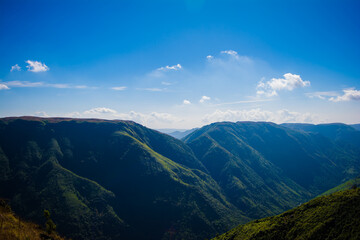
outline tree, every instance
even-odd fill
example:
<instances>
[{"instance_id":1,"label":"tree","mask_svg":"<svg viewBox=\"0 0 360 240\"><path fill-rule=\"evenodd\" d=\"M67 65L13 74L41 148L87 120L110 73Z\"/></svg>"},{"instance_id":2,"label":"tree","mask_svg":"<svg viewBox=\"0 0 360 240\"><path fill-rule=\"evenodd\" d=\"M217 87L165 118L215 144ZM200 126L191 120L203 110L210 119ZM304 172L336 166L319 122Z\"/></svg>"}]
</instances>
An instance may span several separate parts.
<instances>
[{"instance_id":1,"label":"tree","mask_svg":"<svg viewBox=\"0 0 360 240\"><path fill-rule=\"evenodd\" d=\"M55 224L50 217L50 212L48 210L44 210L44 217L46 218L45 229L48 234L49 234L53 233L56 229L56 225Z\"/></svg>"}]
</instances>

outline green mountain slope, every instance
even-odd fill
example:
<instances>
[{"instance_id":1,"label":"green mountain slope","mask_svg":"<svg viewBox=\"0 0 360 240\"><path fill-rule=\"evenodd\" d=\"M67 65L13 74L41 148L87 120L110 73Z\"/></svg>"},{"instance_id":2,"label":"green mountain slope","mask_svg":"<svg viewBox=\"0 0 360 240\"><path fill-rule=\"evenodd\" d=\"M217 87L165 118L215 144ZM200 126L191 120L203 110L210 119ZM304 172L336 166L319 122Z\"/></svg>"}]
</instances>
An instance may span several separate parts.
<instances>
[{"instance_id":1,"label":"green mountain slope","mask_svg":"<svg viewBox=\"0 0 360 240\"><path fill-rule=\"evenodd\" d=\"M328 196L325 196L314 199L294 209L288 211L280 215L250 222L244 225L241 225L222 235L213 239L217 240L245 240L249 239L266 240L278 240L287 239L291 240L306 239L330 239L334 240L351 239L360 239L360 189L347 190L334 193Z\"/></svg>"},{"instance_id":2,"label":"green mountain slope","mask_svg":"<svg viewBox=\"0 0 360 240\"><path fill-rule=\"evenodd\" d=\"M223 122L206 126L185 137L185 141L193 150L195 154L208 170L210 174L224 190L225 194L233 204L253 218L258 218L281 212L309 199L340 183L344 179L349 179L359 174L359 156L343 148L324 136L296 131L271 123L240 122L236 123Z\"/></svg>"},{"instance_id":3,"label":"green mountain slope","mask_svg":"<svg viewBox=\"0 0 360 240\"><path fill-rule=\"evenodd\" d=\"M351 126L355 129L359 131L360 131L360 124L352 124L354 125L349 125Z\"/></svg>"},{"instance_id":4,"label":"green mountain slope","mask_svg":"<svg viewBox=\"0 0 360 240\"><path fill-rule=\"evenodd\" d=\"M323 135L342 145L348 146L353 146L359 148L360 146L360 131L357 130L358 125L346 125L341 123L321 124L316 125L312 124L286 123L281 125L295 130L300 130L305 132L309 132Z\"/></svg>"},{"instance_id":5,"label":"green mountain slope","mask_svg":"<svg viewBox=\"0 0 360 240\"><path fill-rule=\"evenodd\" d=\"M203 239L228 230L238 224L257 218L273 215L293 207L359 174L359 154L354 146L350 147L321 134L304 132L269 123L218 123L209 125L195 131L185 138L185 142L129 121L112 121L93 119L80 119L23 117L0 119L0 196L10 199L14 211L24 218L41 223L43 209L49 209L60 233L65 236L79 239Z\"/></svg>"},{"instance_id":6,"label":"green mountain slope","mask_svg":"<svg viewBox=\"0 0 360 240\"><path fill-rule=\"evenodd\" d=\"M2 162L10 166L11 170L6 179L0 182L1 195L11 199L12 209L21 216L39 223L43 222L43 209L51 209L53 219L58 223L58 231L65 235L70 236L75 239L89 238L105 232L109 234L117 236L125 231L126 226L113 209L110 203L115 201L115 197L113 193L105 189L95 182L79 176L64 168L59 164L57 159L58 151L58 145L53 139L46 150L40 149L36 142L31 141L20 149L14 158L8 158L0 148L0 158L7 160Z\"/></svg>"},{"instance_id":7,"label":"green mountain slope","mask_svg":"<svg viewBox=\"0 0 360 240\"><path fill-rule=\"evenodd\" d=\"M11 199L13 209L23 217L39 221L40 211L45 208L51 210L54 219L57 223L59 232L76 239L166 239L175 233L177 239L201 239L230 228L237 222L244 222L249 219L243 216L242 212L227 201L218 185L208 174L204 166L195 156L190 148L182 142L164 134L146 128L132 122L122 121L114 121L30 118L26 119L8 118L0 121L0 161L2 172L0 185L1 195Z\"/></svg>"},{"instance_id":8,"label":"green mountain slope","mask_svg":"<svg viewBox=\"0 0 360 240\"><path fill-rule=\"evenodd\" d=\"M321 196L328 195L336 192L350 189L356 187L360 187L360 177L359 177L352 179L331 189L330 189L319 196Z\"/></svg>"}]
</instances>

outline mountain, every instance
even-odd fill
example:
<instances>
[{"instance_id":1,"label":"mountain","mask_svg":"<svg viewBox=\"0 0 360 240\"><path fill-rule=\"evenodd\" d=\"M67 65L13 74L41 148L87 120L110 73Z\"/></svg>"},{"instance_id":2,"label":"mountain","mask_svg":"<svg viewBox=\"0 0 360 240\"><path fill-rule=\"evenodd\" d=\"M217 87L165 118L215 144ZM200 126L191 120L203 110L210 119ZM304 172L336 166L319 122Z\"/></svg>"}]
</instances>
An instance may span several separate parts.
<instances>
[{"instance_id":1,"label":"mountain","mask_svg":"<svg viewBox=\"0 0 360 240\"><path fill-rule=\"evenodd\" d=\"M360 148L360 132L355 128L359 125L348 125L340 123L322 124L316 125L312 124L287 123L281 125L295 130L319 134L329 138L338 143L338 144L354 146L358 149Z\"/></svg>"},{"instance_id":2,"label":"mountain","mask_svg":"<svg viewBox=\"0 0 360 240\"><path fill-rule=\"evenodd\" d=\"M360 131L360 124L355 124L351 125L352 127L359 131Z\"/></svg>"},{"instance_id":3,"label":"mountain","mask_svg":"<svg viewBox=\"0 0 360 240\"><path fill-rule=\"evenodd\" d=\"M4 199L0 199L0 216L1 226L0 235L0 239L5 240L15 240L13 239L22 240L40 240L44 239L63 240L63 239L55 233L49 234L38 225L31 222L25 221L21 219L12 212L10 207Z\"/></svg>"},{"instance_id":4,"label":"mountain","mask_svg":"<svg viewBox=\"0 0 360 240\"><path fill-rule=\"evenodd\" d=\"M298 207L277 216L267 218L253 221L244 225L241 225L222 235L214 238L214 240L245 240L249 239L266 240L278 240L287 239L291 240L306 239L347 239L351 240L360 239L360 220L359 216L360 208L360 188L333 193L329 196L325 196L314 199Z\"/></svg>"},{"instance_id":5,"label":"mountain","mask_svg":"<svg viewBox=\"0 0 360 240\"><path fill-rule=\"evenodd\" d=\"M264 122L223 122L209 125L202 128L187 136L184 140L192 149L197 157L204 165L223 190L229 201L252 218L259 218L279 213L297 205L337 185L343 181L358 176L360 169L360 156L354 152L342 147L327 137L317 134L296 131L286 127Z\"/></svg>"},{"instance_id":6,"label":"mountain","mask_svg":"<svg viewBox=\"0 0 360 240\"><path fill-rule=\"evenodd\" d=\"M180 140L130 121L88 119L20 117L0 119L0 196L9 199L13 209L20 217L42 224L44 208L49 210L60 234L75 239L186 239L193 240L203 239L228 230L237 225L255 219L274 215L299 205L335 186L359 175L360 169L360 156L355 145L322 134L293 129L271 123L253 122L217 123L202 127Z\"/></svg>"},{"instance_id":7,"label":"mountain","mask_svg":"<svg viewBox=\"0 0 360 240\"><path fill-rule=\"evenodd\" d=\"M192 128L194 129L186 130L182 130L166 129L159 129L158 131L165 133L175 138L180 139L184 138L185 137L191 133L198 129L199 128Z\"/></svg>"},{"instance_id":8,"label":"mountain","mask_svg":"<svg viewBox=\"0 0 360 240\"><path fill-rule=\"evenodd\" d=\"M208 175L207 171L188 146L179 140L129 121L109 121L93 119L70 119L56 118L48 119L25 117L0 119L0 195L10 199L14 211L23 217L40 223L43 219L42 214L43 209L50 210L61 234L76 239L166 239L176 232L176 239L202 239L220 231L228 229L238 222L244 222L250 220L242 212L228 202L217 183Z\"/></svg>"}]
</instances>

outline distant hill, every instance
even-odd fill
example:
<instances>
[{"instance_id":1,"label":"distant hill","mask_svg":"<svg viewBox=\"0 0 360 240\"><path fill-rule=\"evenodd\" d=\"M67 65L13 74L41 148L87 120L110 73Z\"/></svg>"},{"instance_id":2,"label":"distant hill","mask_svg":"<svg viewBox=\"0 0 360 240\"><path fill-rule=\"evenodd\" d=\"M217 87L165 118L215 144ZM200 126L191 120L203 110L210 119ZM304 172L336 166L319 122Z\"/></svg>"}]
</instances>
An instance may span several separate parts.
<instances>
[{"instance_id":1,"label":"distant hill","mask_svg":"<svg viewBox=\"0 0 360 240\"><path fill-rule=\"evenodd\" d=\"M315 133L320 134L331 139L337 143L342 144L353 145L358 148L360 147L360 132L355 128L360 126L358 125L348 125L340 123L322 124L315 125L313 124L285 123L287 124L281 124L281 125L295 130L299 130L307 132Z\"/></svg>"},{"instance_id":2,"label":"distant hill","mask_svg":"<svg viewBox=\"0 0 360 240\"><path fill-rule=\"evenodd\" d=\"M165 133L175 138L180 139L184 138L185 137L191 133L198 129L199 128L192 128L194 129L187 130L183 130L167 129L158 129L158 131Z\"/></svg>"},{"instance_id":3,"label":"distant hill","mask_svg":"<svg viewBox=\"0 0 360 240\"><path fill-rule=\"evenodd\" d=\"M334 193L328 196L325 196L314 199L298 207L277 216L267 218L253 221L244 225L241 225L222 235L214 238L214 240L246 240L250 239L265 240L281 240L286 239L290 240L311 239L344 239L355 240L360 239L360 188L343 191Z\"/></svg>"},{"instance_id":4,"label":"distant hill","mask_svg":"<svg viewBox=\"0 0 360 240\"><path fill-rule=\"evenodd\" d=\"M357 130L360 131L360 124L352 124L354 125L349 125L351 126Z\"/></svg>"},{"instance_id":5,"label":"distant hill","mask_svg":"<svg viewBox=\"0 0 360 240\"><path fill-rule=\"evenodd\" d=\"M64 240L55 233L49 234L43 230L43 227L28 221L23 220L14 214L11 210L10 206L6 204L4 200L0 199L0 239L5 240L15 240L13 239L22 240L40 240L47 239L60 240Z\"/></svg>"},{"instance_id":6,"label":"distant hill","mask_svg":"<svg viewBox=\"0 0 360 240\"><path fill-rule=\"evenodd\" d=\"M177 131L170 133L169 134L169 135L174 137L178 139L182 139L196 130L198 129L196 128L194 128L192 129L181 132L179 131Z\"/></svg>"}]
</instances>

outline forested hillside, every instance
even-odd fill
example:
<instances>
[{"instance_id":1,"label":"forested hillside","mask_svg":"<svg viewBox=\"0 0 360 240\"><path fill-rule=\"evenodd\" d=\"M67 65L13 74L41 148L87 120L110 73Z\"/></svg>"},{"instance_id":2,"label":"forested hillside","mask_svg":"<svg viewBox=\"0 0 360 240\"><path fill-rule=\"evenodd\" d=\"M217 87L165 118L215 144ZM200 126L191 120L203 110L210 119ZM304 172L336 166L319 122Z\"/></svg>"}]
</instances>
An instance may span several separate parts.
<instances>
[{"instance_id":1,"label":"forested hillside","mask_svg":"<svg viewBox=\"0 0 360 240\"><path fill-rule=\"evenodd\" d=\"M241 225L222 235L214 238L214 240L248 240L252 239L261 240L286 240L315 239L325 239L344 240L342 239L355 240L360 239L360 188L333 193L329 196L325 196L314 199L298 207L277 216L267 218L253 221L244 225Z\"/></svg>"},{"instance_id":2,"label":"forested hillside","mask_svg":"<svg viewBox=\"0 0 360 240\"><path fill-rule=\"evenodd\" d=\"M43 118L24 117L20 118L5 118L0 120L0 197L8 198L14 211L22 217L41 224L43 220L42 211L49 208L60 234L76 239L204 239L226 231L239 224L280 213L296 206L358 175L360 166L356 148L320 134L296 130L270 123L241 122L237 123L215 123L196 130L182 141L130 121L114 121L91 119Z\"/></svg>"}]
</instances>

